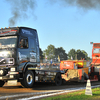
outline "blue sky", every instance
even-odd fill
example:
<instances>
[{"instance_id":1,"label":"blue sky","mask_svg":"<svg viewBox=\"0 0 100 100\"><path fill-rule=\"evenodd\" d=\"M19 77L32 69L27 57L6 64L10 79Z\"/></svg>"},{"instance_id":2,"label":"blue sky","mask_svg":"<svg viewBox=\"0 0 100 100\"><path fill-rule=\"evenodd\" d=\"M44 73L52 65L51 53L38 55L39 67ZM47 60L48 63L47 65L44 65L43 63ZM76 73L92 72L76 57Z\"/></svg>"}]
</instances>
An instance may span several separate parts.
<instances>
[{"instance_id":1,"label":"blue sky","mask_svg":"<svg viewBox=\"0 0 100 100\"><path fill-rule=\"evenodd\" d=\"M22 26L29 27L37 29L39 38L40 49L44 50L46 49L48 45L52 44L53 45L57 48L58 47L63 47L67 54L72 48L76 50L78 49L85 50L88 54L89 57L91 57L92 53L92 46L90 43L90 42L99 43L100 41L100 9L97 9L85 10L76 6L71 6L65 5L65 4L60 2L58 3L53 3L46 0L37 0L35 8L33 9L33 13L30 12L32 12L32 8L30 11L30 9L26 12L28 16L28 18L22 19L24 18L19 18L16 22L14 26ZM0 0L0 27L2 28L11 26L9 24L9 19L13 16L11 11L12 7L9 3L4 0Z\"/></svg>"}]
</instances>

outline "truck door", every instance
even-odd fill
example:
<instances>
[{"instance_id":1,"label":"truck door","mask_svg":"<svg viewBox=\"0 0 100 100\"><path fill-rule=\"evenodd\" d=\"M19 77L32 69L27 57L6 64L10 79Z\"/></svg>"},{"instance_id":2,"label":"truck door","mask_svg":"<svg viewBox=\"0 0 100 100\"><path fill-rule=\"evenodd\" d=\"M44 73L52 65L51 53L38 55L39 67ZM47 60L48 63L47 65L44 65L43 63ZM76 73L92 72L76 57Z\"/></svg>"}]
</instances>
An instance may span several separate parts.
<instances>
[{"instance_id":1,"label":"truck door","mask_svg":"<svg viewBox=\"0 0 100 100\"><path fill-rule=\"evenodd\" d=\"M37 62L37 56L36 58L37 53L36 50L37 52L36 43L36 38L32 37L31 39L30 37L30 62Z\"/></svg>"},{"instance_id":2,"label":"truck door","mask_svg":"<svg viewBox=\"0 0 100 100\"><path fill-rule=\"evenodd\" d=\"M29 49L28 42L28 38L22 37L20 37L19 40L19 47L18 52L19 60L19 64L24 63L29 61Z\"/></svg>"}]
</instances>

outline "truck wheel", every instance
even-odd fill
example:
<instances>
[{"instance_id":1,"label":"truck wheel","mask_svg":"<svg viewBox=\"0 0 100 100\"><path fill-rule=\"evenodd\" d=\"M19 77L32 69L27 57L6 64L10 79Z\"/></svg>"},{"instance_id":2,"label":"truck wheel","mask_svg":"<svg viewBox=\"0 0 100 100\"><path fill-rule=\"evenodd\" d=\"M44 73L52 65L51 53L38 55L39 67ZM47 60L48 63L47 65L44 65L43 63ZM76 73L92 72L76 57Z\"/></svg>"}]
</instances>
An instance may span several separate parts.
<instances>
[{"instance_id":1,"label":"truck wheel","mask_svg":"<svg viewBox=\"0 0 100 100\"><path fill-rule=\"evenodd\" d=\"M25 75L22 81L21 82L22 85L27 88L32 88L34 83L34 75L33 71L27 71L26 70Z\"/></svg>"},{"instance_id":2,"label":"truck wheel","mask_svg":"<svg viewBox=\"0 0 100 100\"><path fill-rule=\"evenodd\" d=\"M62 84L62 80L61 75L60 73L57 73L55 77L55 82L56 86L60 86Z\"/></svg>"},{"instance_id":3,"label":"truck wheel","mask_svg":"<svg viewBox=\"0 0 100 100\"><path fill-rule=\"evenodd\" d=\"M4 81L0 81L0 87L1 87L6 83Z\"/></svg>"}]
</instances>

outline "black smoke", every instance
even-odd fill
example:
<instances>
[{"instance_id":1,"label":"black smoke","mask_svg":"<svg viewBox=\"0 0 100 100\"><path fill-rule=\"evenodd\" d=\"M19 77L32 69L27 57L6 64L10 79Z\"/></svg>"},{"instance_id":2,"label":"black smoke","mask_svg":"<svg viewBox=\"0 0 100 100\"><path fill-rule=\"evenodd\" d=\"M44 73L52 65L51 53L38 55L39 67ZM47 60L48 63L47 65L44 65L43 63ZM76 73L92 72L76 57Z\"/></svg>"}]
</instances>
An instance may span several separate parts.
<instances>
[{"instance_id":1,"label":"black smoke","mask_svg":"<svg viewBox=\"0 0 100 100\"><path fill-rule=\"evenodd\" d=\"M9 5L10 3L12 16L9 20L9 25L11 26L15 25L17 21L19 21L23 19L23 20L28 18L30 16L27 14L28 10L31 14L31 17L33 13L35 8L36 4L35 0L6 0L6 1Z\"/></svg>"},{"instance_id":2,"label":"black smoke","mask_svg":"<svg viewBox=\"0 0 100 100\"><path fill-rule=\"evenodd\" d=\"M8 1L9 5L10 3L12 16L9 20L9 22L10 26L11 26L15 25L17 21L19 21L23 19L27 19L29 16L27 12L30 10L31 10L30 14L32 15L30 16L34 16L34 12L36 5L36 0L6 0L7 3ZM96 10L100 9L100 0L44 0L50 4L53 4L58 3L62 6L64 7L67 6L74 6L78 8L78 9L89 10ZM46 4L45 2L44 6ZM37 1L38 3L38 0Z\"/></svg>"},{"instance_id":3,"label":"black smoke","mask_svg":"<svg viewBox=\"0 0 100 100\"><path fill-rule=\"evenodd\" d=\"M63 2L62 5L63 6L64 5L69 6L73 6L87 10L95 10L100 9L100 0L52 0L49 2L54 2L52 1L57 2L61 2L59 3Z\"/></svg>"}]
</instances>

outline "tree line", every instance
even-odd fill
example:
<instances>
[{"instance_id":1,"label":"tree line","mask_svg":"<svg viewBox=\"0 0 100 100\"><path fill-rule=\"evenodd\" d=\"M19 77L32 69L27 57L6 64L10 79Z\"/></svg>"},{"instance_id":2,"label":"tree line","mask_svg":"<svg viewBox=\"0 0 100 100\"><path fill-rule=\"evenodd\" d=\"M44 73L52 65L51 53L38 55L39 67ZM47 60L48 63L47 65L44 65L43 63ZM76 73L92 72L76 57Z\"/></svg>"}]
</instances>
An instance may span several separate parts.
<instances>
[{"instance_id":1,"label":"tree line","mask_svg":"<svg viewBox=\"0 0 100 100\"><path fill-rule=\"evenodd\" d=\"M46 48L43 52L40 47L40 59L43 60L44 59L51 60L49 59L58 60L58 55L61 61L62 60L72 60L70 59L75 60L84 60L82 59L87 60L91 59L90 58L89 56L88 58L88 55L86 51L78 49L79 50L71 49L68 53L68 55L63 48L64 47L61 47L55 48L55 46L50 44L49 46L48 44L47 50Z\"/></svg>"}]
</instances>

